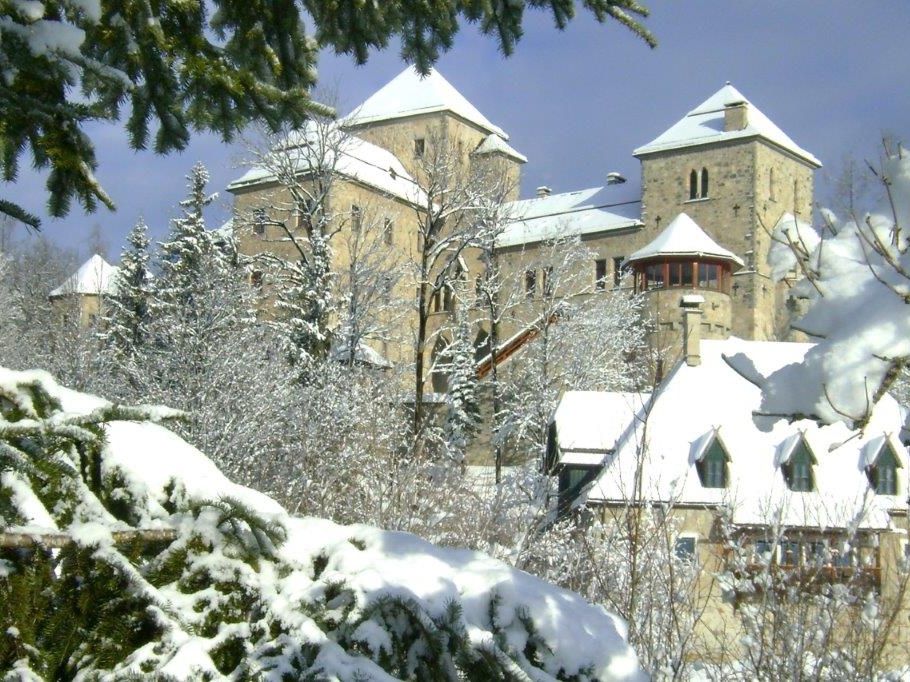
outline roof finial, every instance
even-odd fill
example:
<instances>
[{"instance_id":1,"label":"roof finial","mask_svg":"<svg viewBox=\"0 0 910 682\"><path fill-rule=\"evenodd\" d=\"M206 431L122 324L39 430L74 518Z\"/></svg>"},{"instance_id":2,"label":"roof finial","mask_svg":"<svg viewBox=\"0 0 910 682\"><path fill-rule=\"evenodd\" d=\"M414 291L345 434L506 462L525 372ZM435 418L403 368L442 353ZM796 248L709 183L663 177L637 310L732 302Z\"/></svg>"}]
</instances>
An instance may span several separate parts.
<instances>
[{"instance_id":1,"label":"roof finial","mask_svg":"<svg viewBox=\"0 0 910 682\"><path fill-rule=\"evenodd\" d=\"M728 86L731 85L731 81L727 80L724 84Z\"/></svg>"}]
</instances>

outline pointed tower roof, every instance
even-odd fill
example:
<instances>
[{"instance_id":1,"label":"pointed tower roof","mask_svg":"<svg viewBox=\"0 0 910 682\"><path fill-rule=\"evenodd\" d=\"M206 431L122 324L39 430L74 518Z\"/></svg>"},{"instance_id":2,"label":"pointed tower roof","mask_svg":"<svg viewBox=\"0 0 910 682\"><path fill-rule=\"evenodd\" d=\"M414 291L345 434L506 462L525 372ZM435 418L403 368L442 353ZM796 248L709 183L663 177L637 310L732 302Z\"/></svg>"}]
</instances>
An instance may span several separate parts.
<instances>
[{"instance_id":1,"label":"pointed tower roof","mask_svg":"<svg viewBox=\"0 0 910 682\"><path fill-rule=\"evenodd\" d=\"M647 144L634 150L633 155L637 157L657 152L724 141L754 137L762 138L817 167L823 165L816 157L799 146L729 82L662 134ZM725 112L732 106L745 106L745 127L733 130L725 130Z\"/></svg>"},{"instance_id":2,"label":"pointed tower roof","mask_svg":"<svg viewBox=\"0 0 910 682\"><path fill-rule=\"evenodd\" d=\"M343 120L347 125L357 125L443 111L448 111L472 123L489 133L493 133L507 140L508 136L502 129L492 123L442 76L437 70L433 69L423 78L412 66L407 68L351 112Z\"/></svg>"},{"instance_id":3,"label":"pointed tower roof","mask_svg":"<svg viewBox=\"0 0 910 682\"><path fill-rule=\"evenodd\" d=\"M95 254L90 258L72 275L59 286L49 293L49 297L53 298L72 294L105 295L111 295L116 293L116 287L115 278L119 268L110 264L99 255Z\"/></svg>"},{"instance_id":4,"label":"pointed tower roof","mask_svg":"<svg viewBox=\"0 0 910 682\"><path fill-rule=\"evenodd\" d=\"M633 262L660 257L680 257L709 258L731 261L743 267L743 261L733 253L719 245L703 231L701 227L685 213L681 213L650 243L630 256L626 262Z\"/></svg>"}]
</instances>

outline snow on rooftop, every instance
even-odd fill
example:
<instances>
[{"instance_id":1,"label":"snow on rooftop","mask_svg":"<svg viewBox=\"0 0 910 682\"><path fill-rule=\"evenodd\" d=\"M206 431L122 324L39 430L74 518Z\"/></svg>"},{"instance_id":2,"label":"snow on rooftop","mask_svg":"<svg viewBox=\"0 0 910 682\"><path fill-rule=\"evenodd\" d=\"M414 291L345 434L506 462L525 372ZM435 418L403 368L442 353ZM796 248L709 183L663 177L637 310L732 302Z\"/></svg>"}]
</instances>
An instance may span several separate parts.
<instances>
[{"instance_id":1,"label":"snow on rooftop","mask_svg":"<svg viewBox=\"0 0 910 682\"><path fill-rule=\"evenodd\" d=\"M299 173L304 173L314 167L331 168L339 175L373 188L385 194L419 206L426 205L426 195L398 159L390 151L334 127L324 131L311 124L291 135L283 146L275 154L288 155ZM233 192L245 187L277 181L274 170L266 165L254 166L242 176L229 184L227 190Z\"/></svg>"},{"instance_id":2,"label":"snow on rooftop","mask_svg":"<svg viewBox=\"0 0 910 682\"><path fill-rule=\"evenodd\" d=\"M649 143L634 150L633 155L638 156L678 148L753 137L760 137L786 150L816 167L821 167L821 163L815 156L800 147L763 113L733 86L728 83L690 112L682 119ZM746 105L747 124L742 130L724 131L725 108L729 105L742 103Z\"/></svg>"},{"instance_id":3,"label":"snow on rooftop","mask_svg":"<svg viewBox=\"0 0 910 682\"><path fill-rule=\"evenodd\" d=\"M693 257L697 258L709 257L732 261L742 266L744 262L733 253L719 245L693 220L686 213L680 213L656 238L644 247L630 255L626 262L633 262L663 256Z\"/></svg>"},{"instance_id":4,"label":"snow on rooftop","mask_svg":"<svg viewBox=\"0 0 910 682\"><path fill-rule=\"evenodd\" d=\"M599 465L607 454L613 451L629 422L641 415L651 395L642 393L579 391L568 391L563 394L554 416L560 450L559 461L564 464Z\"/></svg>"},{"instance_id":5,"label":"snow on rooftop","mask_svg":"<svg viewBox=\"0 0 910 682\"><path fill-rule=\"evenodd\" d=\"M48 296L52 298L75 294L92 295L116 295L116 275L120 268L110 264L99 255L95 254L79 267L79 269L59 286L52 290Z\"/></svg>"},{"instance_id":6,"label":"snow on rooftop","mask_svg":"<svg viewBox=\"0 0 910 682\"><path fill-rule=\"evenodd\" d=\"M425 76L421 76L414 68L410 66L357 107L341 121L345 124L354 126L417 115L445 111L450 112L470 122L489 133L493 133L508 141L509 136L500 128L492 123L442 76L437 70L433 69Z\"/></svg>"},{"instance_id":7,"label":"snow on rooftop","mask_svg":"<svg viewBox=\"0 0 910 682\"><path fill-rule=\"evenodd\" d=\"M506 208L507 215L513 216L514 221L509 224L497 240L497 247L507 247L541 242L561 238L636 227L640 227L642 223L637 217L632 217L601 209L588 202L602 190L602 186L587 189L510 202Z\"/></svg>"},{"instance_id":8,"label":"snow on rooftop","mask_svg":"<svg viewBox=\"0 0 910 682\"><path fill-rule=\"evenodd\" d=\"M707 340L701 343L702 365L691 367L681 362L663 383L648 406L646 395L635 402L648 408L635 413L628 398L616 399L617 394L566 394L555 415L561 449L581 445L600 445L605 450L616 433L620 433L613 457L606 458L604 468L587 492L588 502L622 502L632 496L637 467L642 466L644 499L690 505L731 504L735 524L762 525L773 516L788 526L844 528L860 516L860 528L888 528L890 509L905 507L906 489L899 489L897 496L875 495L866 473L870 452L880 450L882 435L899 433L904 413L894 399L886 395L878 404L864 433L852 431L844 424L822 425L805 419L792 422L774 417L754 417L761 404L761 390L731 367L730 358L748 357L760 373L770 372L783 365L801 361L813 344L747 341L733 338L721 341ZM818 461L813 468L815 491L795 492L788 489L779 461L781 450L788 450L802 436ZM729 458L727 488L707 488L702 485L695 464L718 431ZM907 451L888 436L905 472L907 465Z\"/></svg>"},{"instance_id":9,"label":"snow on rooftop","mask_svg":"<svg viewBox=\"0 0 910 682\"><path fill-rule=\"evenodd\" d=\"M499 153L522 163L526 163L528 158L509 145L503 138L495 134L489 134L471 154L478 156Z\"/></svg>"}]
</instances>

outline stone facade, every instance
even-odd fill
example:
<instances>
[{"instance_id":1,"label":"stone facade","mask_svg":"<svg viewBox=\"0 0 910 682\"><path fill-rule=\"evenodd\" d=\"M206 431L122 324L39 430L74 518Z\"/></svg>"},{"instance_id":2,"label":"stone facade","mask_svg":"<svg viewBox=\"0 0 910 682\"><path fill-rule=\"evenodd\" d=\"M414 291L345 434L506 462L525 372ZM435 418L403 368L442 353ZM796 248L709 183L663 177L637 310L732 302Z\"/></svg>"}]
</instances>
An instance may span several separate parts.
<instances>
[{"instance_id":1,"label":"stone facade","mask_svg":"<svg viewBox=\"0 0 910 682\"><path fill-rule=\"evenodd\" d=\"M787 285L771 282L766 261L771 244L770 231L786 211L811 221L814 170L818 164L811 155L795 153L768 120L771 132L750 134L750 117L762 117L729 85L713 97L727 96L722 113L723 134L665 148L637 150L642 180L641 221L619 229L592 230L581 235L581 242L590 251L589 262L574 264L572 296L593 294L618 287L622 260L651 241L679 214L685 212L714 240L741 258L746 265L735 272L730 295L708 292L703 321L704 338L722 338L730 333L748 339L768 340L788 338L793 306L788 303ZM463 169L482 163L498 163L513 187L509 198L516 198L523 161L505 152L478 156L472 153L492 134L487 119L466 117L464 107L456 111L441 107L357 120L357 111L343 122L351 133L391 152L420 184L422 165L438 143L456 149ZM520 302L498 331L499 339L507 339L533 320L540 307L533 299L546 296L542 280L531 293L524 291L524 273L532 271L543 280L553 258L551 244L533 240L500 248L495 257L516 290L503 292L503 298ZM395 224L395 236L389 250L405 261L413 259L417 238L415 207L383 195L372 186L339 180L330 200L335 214L342 216L356 205ZM676 289L671 293L649 292L655 327L655 348L671 347L666 364L680 351L676 331L681 328L680 295L691 292ZM270 226L263 235L238 233L242 251L249 254L264 250L287 257L279 227ZM235 192L238 213L272 202L277 188L259 185ZM466 290L482 270L477 251L464 251ZM333 242L337 270L344 271L351 258L342 239ZM377 349L395 362L407 358L407 347L395 349L387 345ZM294 220L289 210L272 218ZM416 283L402 281L402 294ZM607 287L595 281L603 274Z\"/></svg>"}]
</instances>

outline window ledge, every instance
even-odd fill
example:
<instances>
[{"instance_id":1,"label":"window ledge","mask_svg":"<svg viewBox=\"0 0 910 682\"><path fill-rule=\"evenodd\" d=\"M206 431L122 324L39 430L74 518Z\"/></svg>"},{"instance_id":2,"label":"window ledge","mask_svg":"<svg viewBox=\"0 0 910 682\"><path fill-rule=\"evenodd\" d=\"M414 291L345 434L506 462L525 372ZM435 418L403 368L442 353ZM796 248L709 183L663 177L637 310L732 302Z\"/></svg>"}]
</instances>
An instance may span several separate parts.
<instances>
[{"instance_id":1,"label":"window ledge","mask_svg":"<svg viewBox=\"0 0 910 682\"><path fill-rule=\"evenodd\" d=\"M683 202L685 204L697 203L709 201L712 197L697 197L699 198L692 199L688 199Z\"/></svg>"}]
</instances>

